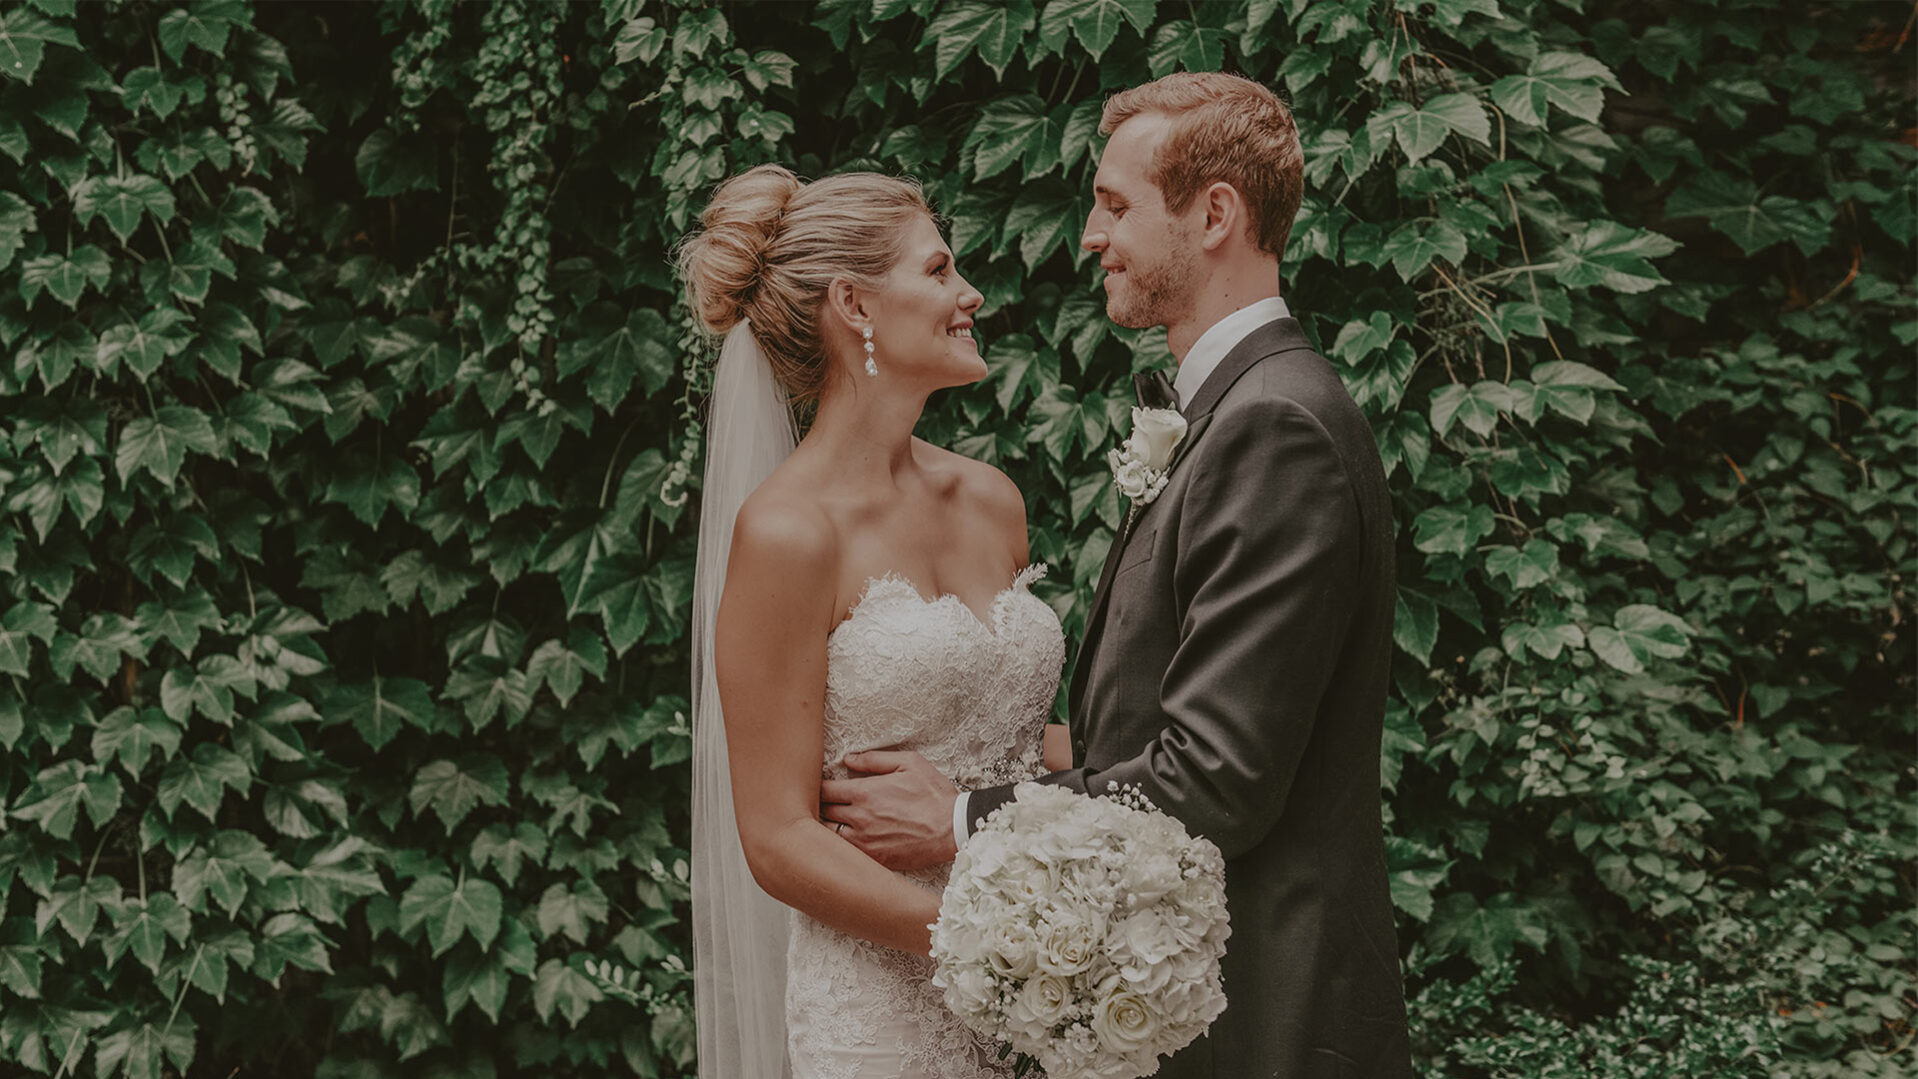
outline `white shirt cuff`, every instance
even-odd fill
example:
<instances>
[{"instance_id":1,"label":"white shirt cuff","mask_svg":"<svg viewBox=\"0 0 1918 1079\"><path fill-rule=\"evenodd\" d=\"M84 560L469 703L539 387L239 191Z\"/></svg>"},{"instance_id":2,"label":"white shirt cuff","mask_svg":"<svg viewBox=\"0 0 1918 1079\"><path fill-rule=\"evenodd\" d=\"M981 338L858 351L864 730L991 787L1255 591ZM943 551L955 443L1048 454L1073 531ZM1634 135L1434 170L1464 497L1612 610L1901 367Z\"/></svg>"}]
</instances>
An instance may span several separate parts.
<instances>
[{"instance_id":1,"label":"white shirt cuff","mask_svg":"<svg viewBox=\"0 0 1918 1079\"><path fill-rule=\"evenodd\" d=\"M970 792L960 792L956 798L953 813L953 831L956 849L963 849L969 836L966 817L970 796Z\"/></svg>"}]
</instances>

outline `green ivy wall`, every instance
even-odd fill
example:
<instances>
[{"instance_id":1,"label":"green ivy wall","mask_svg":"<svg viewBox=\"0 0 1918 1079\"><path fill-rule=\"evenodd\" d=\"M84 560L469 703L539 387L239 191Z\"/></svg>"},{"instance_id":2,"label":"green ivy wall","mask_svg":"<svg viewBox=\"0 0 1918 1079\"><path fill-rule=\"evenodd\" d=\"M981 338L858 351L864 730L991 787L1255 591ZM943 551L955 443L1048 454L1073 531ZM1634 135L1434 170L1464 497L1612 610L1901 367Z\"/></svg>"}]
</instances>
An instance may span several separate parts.
<instances>
[{"instance_id":1,"label":"green ivy wall","mask_svg":"<svg viewBox=\"0 0 1918 1079\"><path fill-rule=\"evenodd\" d=\"M1914 506L1913 48L1910 4L1787 0L1359 0L718 3L649 0L263 4L4 0L0 42L0 1072L68 1077L691 1075L685 907L686 612L696 519L704 345L674 295L667 254L715 180L760 161L920 176L985 307L988 381L935 399L922 434L1007 469L1027 493L1034 555L1058 568L1043 592L1075 635L1121 508L1100 459L1126 416L1129 371L1165 360L1162 342L1108 326L1078 236L1104 94L1178 68L1241 70L1287 93L1305 135L1308 193L1284 268L1287 297L1373 420L1398 509L1401 594L1385 757L1391 869L1425 1076L1907 1076L1914 1062ZM637 971L638 993L614 993L585 970L597 958Z\"/></svg>"}]
</instances>

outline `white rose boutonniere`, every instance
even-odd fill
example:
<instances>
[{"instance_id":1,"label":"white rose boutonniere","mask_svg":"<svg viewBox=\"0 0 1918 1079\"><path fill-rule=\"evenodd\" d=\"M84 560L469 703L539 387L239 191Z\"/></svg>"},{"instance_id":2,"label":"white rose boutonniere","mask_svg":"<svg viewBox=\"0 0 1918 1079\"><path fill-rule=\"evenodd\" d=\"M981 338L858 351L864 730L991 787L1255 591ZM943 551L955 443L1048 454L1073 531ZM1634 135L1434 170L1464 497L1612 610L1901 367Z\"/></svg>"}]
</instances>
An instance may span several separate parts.
<instances>
[{"instance_id":1,"label":"white rose boutonniere","mask_svg":"<svg viewBox=\"0 0 1918 1079\"><path fill-rule=\"evenodd\" d=\"M1133 430L1120 448L1109 451L1108 462L1114 474L1114 481L1120 492L1137 506L1149 504L1159 495L1166 483L1173 452L1188 430L1186 420L1176 409L1133 407Z\"/></svg>"}]
</instances>

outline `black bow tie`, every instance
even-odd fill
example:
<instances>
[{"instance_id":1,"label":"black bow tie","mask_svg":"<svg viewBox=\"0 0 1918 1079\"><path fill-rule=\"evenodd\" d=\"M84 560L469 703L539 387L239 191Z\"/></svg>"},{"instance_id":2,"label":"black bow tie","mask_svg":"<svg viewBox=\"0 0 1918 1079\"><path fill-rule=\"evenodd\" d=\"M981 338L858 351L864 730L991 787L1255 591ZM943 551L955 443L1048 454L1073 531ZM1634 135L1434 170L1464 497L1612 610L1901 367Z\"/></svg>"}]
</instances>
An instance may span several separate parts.
<instances>
[{"instance_id":1,"label":"black bow tie","mask_svg":"<svg viewBox=\"0 0 1918 1079\"><path fill-rule=\"evenodd\" d=\"M1179 405L1178 396L1172 384L1163 371L1154 369L1133 374L1132 379L1140 407L1177 409Z\"/></svg>"}]
</instances>

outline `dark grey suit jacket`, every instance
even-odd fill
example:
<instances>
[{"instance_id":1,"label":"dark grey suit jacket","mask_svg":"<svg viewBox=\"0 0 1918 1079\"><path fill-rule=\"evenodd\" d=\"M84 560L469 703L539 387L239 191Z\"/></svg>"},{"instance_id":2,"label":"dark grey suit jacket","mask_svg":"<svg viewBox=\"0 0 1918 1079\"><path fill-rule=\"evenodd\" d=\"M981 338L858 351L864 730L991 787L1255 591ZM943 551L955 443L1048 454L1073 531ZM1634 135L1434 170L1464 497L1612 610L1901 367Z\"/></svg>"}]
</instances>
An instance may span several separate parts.
<instances>
[{"instance_id":1,"label":"dark grey suit jacket","mask_svg":"<svg viewBox=\"0 0 1918 1079\"><path fill-rule=\"evenodd\" d=\"M1135 785L1194 832L1215 841L1225 854L1232 935L1222 968L1229 1005L1206 1038L1163 1062L1167 1079L1402 1079L1413 1074L1383 846L1379 761L1394 606L1393 524L1381 462L1368 425L1331 366L1312 349L1297 321L1285 317L1258 328L1228 354L1183 409L1189 424L1167 486L1111 548L1090 612L1068 696L1075 767L1042 780L1098 794L1112 782ZM1010 786L973 792L967 810L972 825L1012 797Z\"/></svg>"}]
</instances>

